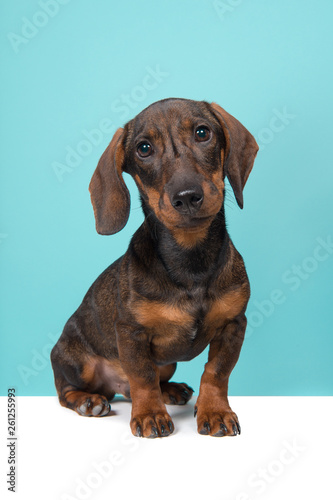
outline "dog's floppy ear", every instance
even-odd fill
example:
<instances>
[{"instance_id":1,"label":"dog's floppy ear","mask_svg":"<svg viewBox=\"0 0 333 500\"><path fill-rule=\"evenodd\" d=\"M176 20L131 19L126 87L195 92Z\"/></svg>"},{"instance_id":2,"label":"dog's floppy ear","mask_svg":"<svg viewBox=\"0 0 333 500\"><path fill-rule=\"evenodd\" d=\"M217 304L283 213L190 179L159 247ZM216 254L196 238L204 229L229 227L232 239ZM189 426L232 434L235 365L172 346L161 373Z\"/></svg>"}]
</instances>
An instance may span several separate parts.
<instances>
[{"instance_id":1,"label":"dog's floppy ear","mask_svg":"<svg viewBox=\"0 0 333 500\"><path fill-rule=\"evenodd\" d=\"M226 147L224 161L224 175L226 175L234 192L239 207L243 209L243 190L254 163L255 158L259 148L254 138L248 130L237 120L216 103L212 103L211 108L214 114L219 121L223 130L226 142Z\"/></svg>"},{"instance_id":2,"label":"dog's floppy ear","mask_svg":"<svg viewBox=\"0 0 333 500\"><path fill-rule=\"evenodd\" d=\"M129 216L130 204L130 195L123 179L122 174L124 168L125 154L124 149L125 129L119 128L115 133L110 143L99 160L97 167L92 177L89 187L96 223L96 229L99 234L106 235L110 235L119 232L126 224Z\"/></svg>"}]
</instances>

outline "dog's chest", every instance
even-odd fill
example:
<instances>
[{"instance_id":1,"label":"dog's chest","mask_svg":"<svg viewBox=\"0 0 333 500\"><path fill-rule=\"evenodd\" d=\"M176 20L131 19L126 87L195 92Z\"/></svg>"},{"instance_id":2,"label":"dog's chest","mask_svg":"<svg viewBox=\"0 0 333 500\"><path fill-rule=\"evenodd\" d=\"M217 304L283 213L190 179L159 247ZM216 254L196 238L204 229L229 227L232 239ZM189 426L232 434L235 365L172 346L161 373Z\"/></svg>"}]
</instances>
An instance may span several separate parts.
<instances>
[{"instance_id":1,"label":"dog's chest","mask_svg":"<svg viewBox=\"0 0 333 500\"><path fill-rule=\"evenodd\" d=\"M149 336L152 354L156 361L162 363L185 360L191 359L199 354L207 345L211 341L212 332L205 320L211 308L212 301L206 295L203 290L197 290L195 294L184 293L178 297L173 302L165 303L158 301L141 301L136 304L134 312L137 322L145 327Z\"/></svg>"},{"instance_id":2,"label":"dog's chest","mask_svg":"<svg viewBox=\"0 0 333 500\"><path fill-rule=\"evenodd\" d=\"M246 304L247 298L244 287L242 286L212 297L205 289L198 289L193 293L184 292L178 296L171 302L167 302L147 300L139 300L134 307L134 312L137 322L146 329L150 343L152 355L158 363L165 363L192 359L202 352L221 328L230 320L237 316Z\"/></svg>"}]
</instances>

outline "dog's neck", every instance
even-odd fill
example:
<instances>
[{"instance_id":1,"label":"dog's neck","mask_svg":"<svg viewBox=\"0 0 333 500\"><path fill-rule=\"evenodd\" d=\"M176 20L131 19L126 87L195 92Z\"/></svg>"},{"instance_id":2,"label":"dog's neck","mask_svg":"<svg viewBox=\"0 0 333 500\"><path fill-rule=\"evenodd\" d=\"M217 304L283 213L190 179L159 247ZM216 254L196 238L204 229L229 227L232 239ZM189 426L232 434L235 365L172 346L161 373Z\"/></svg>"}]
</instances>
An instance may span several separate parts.
<instances>
[{"instance_id":1,"label":"dog's neck","mask_svg":"<svg viewBox=\"0 0 333 500\"><path fill-rule=\"evenodd\" d=\"M173 281L181 285L189 287L195 285L208 283L216 273L217 268L221 268L227 259L227 255L230 239L226 227L224 209L223 205L209 227L205 238L190 248L185 248L177 242L170 230L165 227L147 207L143 204L143 209L145 216L145 220L143 226L147 235L160 257L167 272Z\"/></svg>"}]
</instances>

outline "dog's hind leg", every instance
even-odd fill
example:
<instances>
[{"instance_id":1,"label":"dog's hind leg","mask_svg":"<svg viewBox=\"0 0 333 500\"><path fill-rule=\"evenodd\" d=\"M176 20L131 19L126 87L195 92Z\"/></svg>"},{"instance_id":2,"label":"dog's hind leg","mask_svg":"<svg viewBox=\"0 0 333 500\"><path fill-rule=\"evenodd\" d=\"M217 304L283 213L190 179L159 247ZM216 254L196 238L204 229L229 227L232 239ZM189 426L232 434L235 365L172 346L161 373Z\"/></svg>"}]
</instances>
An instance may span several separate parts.
<instances>
[{"instance_id":1,"label":"dog's hind leg","mask_svg":"<svg viewBox=\"0 0 333 500\"><path fill-rule=\"evenodd\" d=\"M110 414L111 409L109 403L118 392L126 397L130 397L129 386L128 380L121 367L119 360L115 358L111 360L92 354L87 354L83 349L79 342L72 338L70 341L66 338L60 340L53 349L51 355L51 360L54 373L56 387L59 399L61 405L75 411L80 415L87 416L101 417Z\"/></svg>"},{"instance_id":2,"label":"dog's hind leg","mask_svg":"<svg viewBox=\"0 0 333 500\"><path fill-rule=\"evenodd\" d=\"M177 363L171 364L160 367L160 383L163 400L165 404L174 405L183 405L187 403L191 398L194 390L185 383L168 382L173 375L176 369Z\"/></svg>"},{"instance_id":3,"label":"dog's hind leg","mask_svg":"<svg viewBox=\"0 0 333 500\"><path fill-rule=\"evenodd\" d=\"M77 412L79 415L100 417L105 416L110 413L110 406L109 401L115 395L111 391L107 394L97 392L94 386L93 379L94 375L90 372L90 382L87 376L87 363L84 362L84 357L80 360L68 360L66 355L57 344L52 351L51 356L51 360L54 373L55 382L60 404L65 407Z\"/></svg>"}]
</instances>

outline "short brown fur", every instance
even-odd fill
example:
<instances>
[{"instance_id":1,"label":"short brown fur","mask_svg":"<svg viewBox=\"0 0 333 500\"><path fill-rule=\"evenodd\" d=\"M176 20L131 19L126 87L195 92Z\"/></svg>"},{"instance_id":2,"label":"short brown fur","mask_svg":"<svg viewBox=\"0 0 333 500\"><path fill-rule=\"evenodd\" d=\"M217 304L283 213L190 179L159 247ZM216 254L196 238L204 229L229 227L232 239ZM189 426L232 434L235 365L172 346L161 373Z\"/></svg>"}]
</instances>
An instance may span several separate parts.
<instances>
[{"instance_id":1,"label":"short brown fur","mask_svg":"<svg viewBox=\"0 0 333 500\"><path fill-rule=\"evenodd\" d=\"M172 323L177 325L185 326L192 321L192 316L175 305L166 304L162 302L147 300L138 300L133 309L133 314L137 322L141 325L148 328L158 328L165 323Z\"/></svg>"},{"instance_id":2,"label":"short brown fur","mask_svg":"<svg viewBox=\"0 0 333 500\"><path fill-rule=\"evenodd\" d=\"M251 293L243 259L235 248L227 232L224 213L224 178L228 178L239 206L243 208L243 189L253 165L258 147L253 137L237 120L216 104L182 99L166 99L150 106L117 131L101 158L90 183L90 191L98 233L113 234L123 229L129 216L130 196L123 178L123 172L129 173L137 183L145 219L134 235L125 254L102 273L88 291L77 311L72 315L51 354L56 387L61 404L83 416L103 417L112 415L110 402L117 392L132 400L131 429L134 435L146 437L163 437L173 433L174 425L165 405L186 404L194 392L187 384L170 381L176 369L177 362L193 359L209 345L208 361L205 367L195 408L199 433L215 436L235 435L241 432L237 416L231 409L228 400L228 379L239 357L246 326L245 310Z\"/></svg>"}]
</instances>

